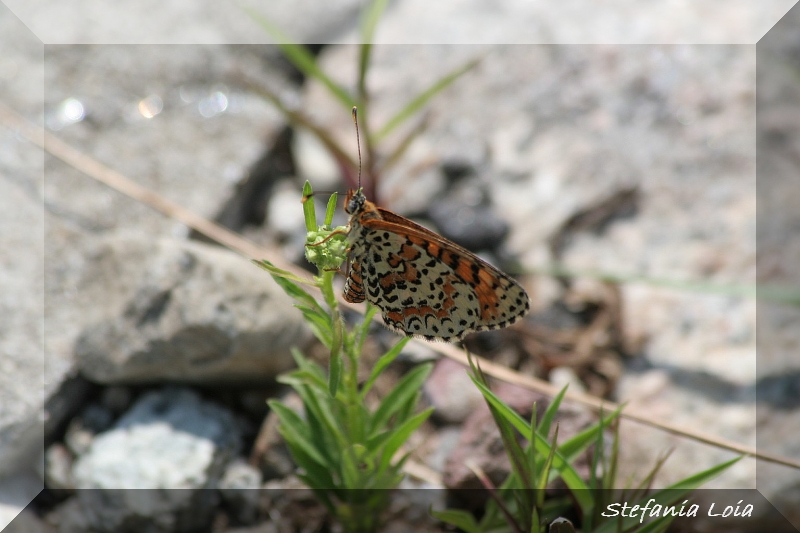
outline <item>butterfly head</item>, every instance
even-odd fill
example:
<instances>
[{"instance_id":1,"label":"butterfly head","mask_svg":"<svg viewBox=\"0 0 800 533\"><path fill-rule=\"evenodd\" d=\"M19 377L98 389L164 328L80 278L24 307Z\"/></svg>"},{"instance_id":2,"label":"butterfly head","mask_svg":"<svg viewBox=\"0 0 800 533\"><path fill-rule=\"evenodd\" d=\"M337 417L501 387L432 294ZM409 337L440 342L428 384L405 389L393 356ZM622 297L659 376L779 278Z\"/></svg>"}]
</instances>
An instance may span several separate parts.
<instances>
[{"instance_id":1,"label":"butterfly head","mask_svg":"<svg viewBox=\"0 0 800 533\"><path fill-rule=\"evenodd\" d=\"M352 215L359 212L363 209L366 199L362 188L355 190L350 190L347 195L345 202L345 209L346 213Z\"/></svg>"}]
</instances>

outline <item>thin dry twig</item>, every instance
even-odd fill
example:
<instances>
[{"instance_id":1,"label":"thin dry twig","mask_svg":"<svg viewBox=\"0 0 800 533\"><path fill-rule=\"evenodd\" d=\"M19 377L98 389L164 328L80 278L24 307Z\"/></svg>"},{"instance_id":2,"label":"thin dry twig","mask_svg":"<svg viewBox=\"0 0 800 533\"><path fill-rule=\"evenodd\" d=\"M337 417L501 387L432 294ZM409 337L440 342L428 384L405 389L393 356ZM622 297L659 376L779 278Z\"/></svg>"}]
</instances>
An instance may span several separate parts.
<instances>
[{"instance_id":1,"label":"thin dry twig","mask_svg":"<svg viewBox=\"0 0 800 533\"><path fill-rule=\"evenodd\" d=\"M256 245L239 235L184 208L137 184L125 176L77 150L0 103L0 122L56 157L90 177L149 206L171 218L178 220L222 245L248 258L267 258L277 266L301 276L306 275L301 269L284 261L276 250ZM754 448L668 422L654 419L651 415L627 406L619 416L629 420L713 446L753 457L760 460L800 469L800 460L770 453L760 452ZM473 356L487 375L553 397L560 391L556 386L533 377L520 374L504 366ZM598 412L610 412L618 409L618 404L588 395L568 392L563 399L590 408ZM468 367L467 353L453 345L442 343L425 343L428 347ZM346 303L340 296L340 304L362 313L365 307Z\"/></svg>"}]
</instances>

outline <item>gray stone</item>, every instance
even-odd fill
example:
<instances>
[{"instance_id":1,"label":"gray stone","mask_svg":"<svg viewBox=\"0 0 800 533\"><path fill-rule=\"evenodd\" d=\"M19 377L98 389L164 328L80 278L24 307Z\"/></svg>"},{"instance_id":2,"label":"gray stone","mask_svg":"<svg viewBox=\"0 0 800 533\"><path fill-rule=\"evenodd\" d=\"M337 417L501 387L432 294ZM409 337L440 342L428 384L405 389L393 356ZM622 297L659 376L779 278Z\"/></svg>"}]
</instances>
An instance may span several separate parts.
<instances>
[{"instance_id":1,"label":"gray stone","mask_svg":"<svg viewBox=\"0 0 800 533\"><path fill-rule=\"evenodd\" d=\"M63 437L64 443L71 454L75 456L79 456L85 453L89 447L96 434L109 428L113 422L114 416L110 410L97 403L93 403L86 406L80 414L70 420Z\"/></svg>"},{"instance_id":2,"label":"gray stone","mask_svg":"<svg viewBox=\"0 0 800 533\"><path fill-rule=\"evenodd\" d=\"M690 7L660 0L644 5L633 2L618 2L602 5L571 0L555 3L540 3L521 0L501 0L490 5L477 0L444 1L431 4L423 0L404 0L395 2L379 25L375 40L379 44L461 44L469 47L479 44L579 43L596 44L685 43L754 43L794 4L789 0L777 0L756 4L740 1L725 4L725 14L712 29L705 18L709 13L717 13L723 9L714 2L702 0ZM344 42L356 42L354 36Z\"/></svg>"},{"instance_id":3,"label":"gray stone","mask_svg":"<svg viewBox=\"0 0 800 533\"><path fill-rule=\"evenodd\" d=\"M145 382L168 379L174 382L244 382L272 378L292 365L289 349L303 343L308 337L299 312L291 308L291 300L263 271L231 252L207 245L166 239L151 240L118 238L104 241L86 254L87 260L82 276L86 290L98 295L114 293L128 296L123 302L105 302L107 320L86 329L76 344L76 354L83 375L102 383Z\"/></svg>"},{"instance_id":4,"label":"gray stone","mask_svg":"<svg viewBox=\"0 0 800 533\"><path fill-rule=\"evenodd\" d=\"M208 47L49 47L46 55L41 41L4 6L0 4L0 36L3 52L0 62L0 101L35 122L44 123L64 141L208 218L212 219L263 148L263 142L284 125L281 117L262 98L246 96L222 84L233 63L284 90L289 87L280 68L262 68L276 57L264 48ZM85 260L83 253L99 236L120 228L138 228L143 235L188 235L185 227L101 185L51 157L45 157L42 151L16 131L1 129L0 134L0 189L0 255L0 405L0 476L28 468L43 455L43 437L49 438L79 406L81 395L60 395L75 373L73 350L76 338L86 326L109 316L105 314L126 296L114 290L84 293L79 281ZM201 113L212 97L228 99L227 108L208 118ZM157 108L161 98L162 111L149 120L140 112ZM150 26L125 19L131 28ZM138 12L151 21L151 11ZM82 107L83 115L73 112Z\"/></svg>"},{"instance_id":5,"label":"gray stone","mask_svg":"<svg viewBox=\"0 0 800 533\"><path fill-rule=\"evenodd\" d=\"M78 458L73 469L76 488L82 489L99 488L103 489L126 488L159 489L164 488L202 488L210 486L222 473L223 466L241 447L240 430L231 413L214 404L203 400L189 389L167 388L160 391L146 393L111 429L96 436L86 453Z\"/></svg>"},{"instance_id":6,"label":"gray stone","mask_svg":"<svg viewBox=\"0 0 800 533\"><path fill-rule=\"evenodd\" d=\"M77 459L73 468L73 478L78 494L83 516L92 528L101 531L140 531L149 527L158 532L189 531L209 523L218 500L218 494L210 489L217 486L226 465L242 446L240 430L231 412L202 399L189 389L166 388L143 395L112 429L96 436L86 454Z\"/></svg>"},{"instance_id":7,"label":"gray stone","mask_svg":"<svg viewBox=\"0 0 800 533\"><path fill-rule=\"evenodd\" d=\"M447 358L442 358L436 362L433 371L423 386L423 392L435 409L433 416L448 423L461 423L473 412L485 402L479 390L473 384L468 374L468 369L459 363Z\"/></svg>"},{"instance_id":8,"label":"gray stone","mask_svg":"<svg viewBox=\"0 0 800 533\"><path fill-rule=\"evenodd\" d=\"M277 133L284 123L278 114L260 98L247 96L224 83L234 63L281 88L288 88L281 69L261 69L266 60L263 48L115 46L90 48L54 47L48 50L45 104L45 123L58 137L141 184L207 218L214 218L263 149L263 139ZM77 337L90 325L109 318L124 307L131 294L115 279L112 271L98 285L84 267L94 268L99 258L86 256L97 248L97 239L126 229L134 240L143 235L187 237L187 227L115 192L54 159L49 159L44 190L46 210L46 248L49 259L45 265L45 331L48 341L48 397L74 368L74 348ZM151 252L142 248L120 268L132 273ZM73 121L64 113L65 105L82 106L84 114ZM214 99L228 104L209 117L208 102ZM146 115L160 108L161 112L146 119ZM213 150L198 150L202 146L214 146Z\"/></svg>"},{"instance_id":9,"label":"gray stone","mask_svg":"<svg viewBox=\"0 0 800 533\"><path fill-rule=\"evenodd\" d=\"M258 519L261 496L260 490L262 481L261 471L240 459L231 462L227 467L219 483L220 494L224 505L235 522L239 524L253 524Z\"/></svg>"},{"instance_id":10,"label":"gray stone","mask_svg":"<svg viewBox=\"0 0 800 533\"><path fill-rule=\"evenodd\" d=\"M55 443L48 447L45 453L44 470L44 480L47 487L51 489L72 491L75 487L72 478L73 456L71 452L63 444Z\"/></svg>"},{"instance_id":11,"label":"gray stone","mask_svg":"<svg viewBox=\"0 0 800 533\"><path fill-rule=\"evenodd\" d=\"M44 305L43 276L45 257L43 242L44 220L41 195L44 160L41 150L22 138L16 130L0 126L0 390L0 529L5 528L42 488L42 480L34 471L41 471L46 420L42 413L45 395L59 386L52 367L44 367L43 309ZM41 116L43 85L42 44L4 5L0 5L0 47L3 51L0 60L0 103L35 117Z\"/></svg>"},{"instance_id":12,"label":"gray stone","mask_svg":"<svg viewBox=\"0 0 800 533\"><path fill-rule=\"evenodd\" d=\"M223 44L240 43L273 43L276 38L267 32L257 19L250 14L250 9L260 17L267 17L293 40L312 43L327 42L344 30L354 27L358 20L358 9L362 4L354 0L341 0L321 5L311 0L304 0L288 4L280 3L251 3L247 8L217 3L209 0L197 2L170 2L156 5L148 3L127 5L99 4L82 0L68 0L44 14L33 9L29 4L12 0L8 5L36 34L43 42L54 43L120 44L135 43L190 45L194 43ZM93 21L91 25L84 24L87 19ZM159 16L152 16L156 8Z\"/></svg>"},{"instance_id":13,"label":"gray stone","mask_svg":"<svg viewBox=\"0 0 800 533\"><path fill-rule=\"evenodd\" d=\"M25 509L16 516L12 522L1 530L5 533L56 533L57 531L54 527L41 519L32 511Z\"/></svg>"},{"instance_id":14,"label":"gray stone","mask_svg":"<svg viewBox=\"0 0 800 533\"><path fill-rule=\"evenodd\" d=\"M42 481L40 476L30 470L6 475L0 478L0 528L5 532L5 527L13 521L17 516L33 499L42 489ZM21 524L28 524L28 517L23 517ZM35 529L16 529L26 533Z\"/></svg>"}]
</instances>

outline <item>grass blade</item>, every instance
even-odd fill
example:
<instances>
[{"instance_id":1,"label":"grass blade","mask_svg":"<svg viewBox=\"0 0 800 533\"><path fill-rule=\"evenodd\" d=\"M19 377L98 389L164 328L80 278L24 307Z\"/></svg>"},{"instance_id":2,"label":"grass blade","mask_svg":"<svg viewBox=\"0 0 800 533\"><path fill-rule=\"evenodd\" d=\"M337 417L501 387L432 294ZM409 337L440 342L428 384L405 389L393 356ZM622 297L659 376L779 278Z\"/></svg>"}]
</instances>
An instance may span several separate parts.
<instances>
[{"instance_id":1,"label":"grass blade","mask_svg":"<svg viewBox=\"0 0 800 533\"><path fill-rule=\"evenodd\" d=\"M462 510L450 510L452 509L438 511L432 509L428 512L435 518L441 521L454 526L462 530L466 533L482 533L482 529L477 524L472 514Z\"/></svg>"},{"instance_id":2,"label":"grass blade","mask_svg":"<svg viewBox=\"0 0 800 533\"><path fill-rule=\"evenodd\" d=\"M295 292L289 292L281 280L287 280L291 282L307 285L316 286L316 283L309 279L302 278L288 271L276 267L267 260L251 260L251 262L268 272L281 286L289 295L296 299L301 299L305 297L301 297L295 296ZM303 293L316 304L316 300L299 287L293 288L289 287L291 291L297 291L298 294ZM313 305L310 301L305 303Z\"/></svg>"},{"instance_id":3,"label":"grass blade","mask_svg":"<svg viewBox=\"0 0 800 533\"><path fill-rule=\"evenodd\" d=\"M439 80L426 90L415 98L389 120L373 137L376 143L386 137L389 133L428 103L429 100L446 88L464 74L476 66L482 58L476 58L455 69L450 73Z\"/></svg>"},{"instance_id":4,"label":"grass blade","mask_svg":"<svg viewBox=\"0 0 800 533\"><path fill-rule=\"evenodd\" d=\"M682 480L649 496L648 500L652 498L656 504L663 506L673 505L679 500L686 497L689 493L720 474L734 464L744 457L740 456ZM593 533L615 533L619 530L625 531L635 526L639 521L639 517L627 517L622 520L611 520L599 526ZM644 504L644 499L640 503Z\"/></svg>"},{"instance_id":5,"label":"grass blade","mask_svg":"<svg viewBox=\"0 0 800 533\"><path fill-rule=\"evenodd\" d=\"M288 442L290 440L298 446L303 452L306 455L315 462L321 465L327 465L327 461L318 451L312 442L308 427L299 415L287 407L276 401L272 400L268 402L269 407L275 412L280 421L280 432Z\"/></svg>"},{"instance_id":6,"label":"grass blade","mask_svg":"<svg viewBox=\"0 0 800 533\"><path fill-rule=\"evenodd\" d=\"M372 371L368 379L362 388L361 397L363 399L371 389L375 381L379 376L396 358L401 352L405 345L410 341L411 337L404 337L393 346L390 350L380 357L374 366Z\"/></svg>"},{"instance_id":7,"label":"grass blade","mask_svg":"<svg viewBox=\"0 0 800 533\"><path fill-rule=\"evenodd\" d=\"M380 469L384 469L388 467L392 458L395 454L417 428L425 422L435 409L431 407L408 419L401 425L393 430L383 449L380 467Z\"/></svg>"},{"instance_id":8,"label":"grass blade","mask_svg":"<svg viewBox=\"0 0 800 533\"><path fill-rule=\"evenodd\" d=\"M369 434L370 436L382 430L393 414L404 407L407 402L415 395L419 394L420 388L432 370L432 364L423 364L413 369L405 375L390 393L382 400L381 404L375 412L370 423Z\"/></svg>"},{"instance_id":9,"label":"grass blade","mask_svg":"<svg viewBox=\"0 0 800 533\"><path fill-rule=\"evenodd\" d=\"M551 401L542 418L538 431L546 439L549 434L552 423L568 388L566 384L557 395Z\"/></svg>"},{"instance_id":10,"label":"grass blade","mask_svg":"<svg viewBox=\"0 0 800 533\"><path fill-rule=\"evenodd\" d=\"M340 86L327 76L318 66L315 58L304 45L294 43L281 29L265 16L246 6L241 7L274 38L278 46L289 61L306 76L320 81L330 92L348 108L352 107L357 104L354 99Z\"/></svg>"}]
</instances>

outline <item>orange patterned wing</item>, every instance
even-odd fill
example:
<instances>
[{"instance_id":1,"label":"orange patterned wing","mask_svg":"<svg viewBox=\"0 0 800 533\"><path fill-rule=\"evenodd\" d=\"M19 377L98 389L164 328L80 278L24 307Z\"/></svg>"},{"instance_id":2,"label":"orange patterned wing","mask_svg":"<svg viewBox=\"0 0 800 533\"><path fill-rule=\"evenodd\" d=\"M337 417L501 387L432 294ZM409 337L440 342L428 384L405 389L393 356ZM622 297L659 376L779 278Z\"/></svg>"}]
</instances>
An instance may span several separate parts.
<instances>
[{"instance_id":1,"label":"orange patterned wing","mask_svg":"<svg viewBox=\"0 0 800 533\"><path fill-rule=\"evenodd\" d=\"M351 224L356 234L352 236L350 273L345 285L345 298L349 301L367 301L379 308L387 326L405 335L449 341L459 339L471 332L498 329L512 324L528 312L530 305L528 296L517 282L465 249L409 220L369 203L379 216L355 216Z\"/></svg>"}]
</instances>

